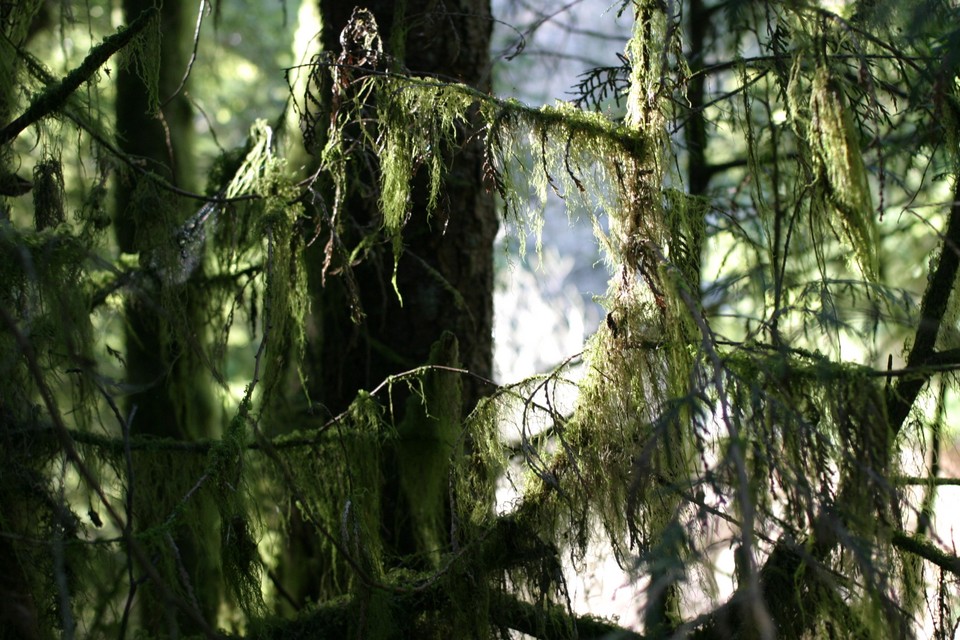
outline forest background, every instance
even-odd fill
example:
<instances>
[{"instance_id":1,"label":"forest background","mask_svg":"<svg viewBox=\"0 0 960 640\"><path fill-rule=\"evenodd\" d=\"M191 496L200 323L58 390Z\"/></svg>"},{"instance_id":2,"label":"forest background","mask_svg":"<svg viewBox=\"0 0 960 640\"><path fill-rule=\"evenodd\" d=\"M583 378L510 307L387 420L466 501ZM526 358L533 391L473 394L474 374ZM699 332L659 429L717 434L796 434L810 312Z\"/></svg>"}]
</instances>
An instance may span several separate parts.
<instances>
[{"instance_id":1,"label":"forest background","mask_svg":"<svg viewBox=\"0 0 960 640\"><path fill-rule=\"evenodd\" d=\"M0 633L7 637L678 637L955 637L960 566L944 504L955 488L958 343L960 11L954 2L624 2L595 10L580 2L543 6L475 0L348 3L307 0L252 7L227 2L24 2L0 3ZM603 273L605 291L570 293L561 326L574 338L555 351L542 346L551 322L522 314L536 297L528 288L501 307L499 368L494 366L494 281L532 282L521 258L569 272L567 224L592 232L589 273ZM541 106L542 96L508 97L561 52L537 39L550 28L593 43L568 96ZM577 597L598 553L619 564L635 615L603 620Z\"/></svg>"}]
</instances>

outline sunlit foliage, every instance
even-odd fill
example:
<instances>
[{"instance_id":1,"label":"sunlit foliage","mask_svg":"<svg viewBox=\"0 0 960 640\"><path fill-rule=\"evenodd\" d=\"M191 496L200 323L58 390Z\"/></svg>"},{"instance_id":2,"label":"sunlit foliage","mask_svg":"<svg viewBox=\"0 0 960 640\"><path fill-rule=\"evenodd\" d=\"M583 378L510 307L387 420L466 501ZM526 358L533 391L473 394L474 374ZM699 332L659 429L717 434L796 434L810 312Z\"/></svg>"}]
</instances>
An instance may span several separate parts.
<instances>
[{"instance_id":1,"label":"sunlit foliage","mask_svg":"<svg viewBox=\"0 0 960 640\"><path fill-rule=\"evenodd\" d=\"M537 637L595 637L629 631L572 610L562 566L577 566L600 539L634 580L645 583L642 633L650 637L951 637L958 624L958 559L937 516L938 462L956 434L949 427L956 396L960 191L958 152L960 11L952 2L788 3L636 0L620 6L636 20L618 67L586 77L574 102L532 107L443 78L410 74L369 11L357 9L340 39L342 51L312 54L285 107L252 122L242 143L217 155L199 194L121 149L101 102L114 100L107 67L112 58L144 82L150 115L171 98L158 91L158 17L152 8L95 44L82 64L60 74L28 46L29 23L4 8L0 74L0 456L2 619L14 637L240 633L260 637L492 637L518 631ZM458 225L458 218L436 219L456 156L482 140L482 177L516 228L537 234L549 191L560 197L569 214L590 217L610 272L605 322L579 355L543 376L490 388L475 407L463 402L464 370L457 335L440 330L428 359L367 389L352 389L349 408L332 416L305 393L305 354L325 336L308 285L306 250L322 248L321 281L342 281L353 322L365 318L354 270L386 245L393 260L393 295L405 299L396 275L410 224ZM194 356L224 418L176 437L140 437L126 350L115 346L139 299L162 318L161 348L172 364ZM123 253L109 233L104 192L134 184L127 206L138 214L137 254ZM351 195L362 191L379 202L378 216L351 235ZM154 629L134 610L140 588L158 593L166 629ZM313 571L313 602L296 599L297 562ZM397 555L385 531L408 531L411 554ZM620 120L592 109L611 97L627 107ZM734 576L719 569L716 548L733 549ZM497 487L514 478L512 503L497 505ZM197 379L183 377L174 392L185 397ZM307 155L309 172L286 159Z\"/></svg>"}]
</instances>

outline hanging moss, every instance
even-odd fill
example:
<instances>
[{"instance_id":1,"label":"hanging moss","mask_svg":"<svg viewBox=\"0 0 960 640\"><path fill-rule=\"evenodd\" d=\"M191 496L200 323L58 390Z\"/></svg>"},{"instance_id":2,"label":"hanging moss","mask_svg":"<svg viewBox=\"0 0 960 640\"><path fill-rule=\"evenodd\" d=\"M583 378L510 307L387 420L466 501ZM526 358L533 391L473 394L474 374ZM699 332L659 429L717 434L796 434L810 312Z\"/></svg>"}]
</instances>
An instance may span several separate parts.
<instances>
[{"instance_id":1,"label":"hanging moss","mask_svg":"<svg viewBox=\"0 0 960 640\"><path fill-rule=\"evenodd\" d=\"M132 68L145 87L147 92L148 115L155 115L159 113L160 105L159 87L160 79L161 51L161 35L160 12L154 8L146 11L136 19L137 30L125 32L135 36L130 43L122 52L120 64L125 67Z\"/></svg>"},{"instance_id":2,"label":"hanging moss","mask_svg":"<svg viewBox=\"0 0 960 640\"><path fill-rule=\"evenodd\" d=\"M46 383L55 388L66 388L75 383L79 403L73 416L76 425L84 425L91 408L89 379L83 375L73 377L66 384L61 377L64 370L86 369L92 346L92 327L89 312L89 300L84 279L84 265L89 257L90 248L65 225L40 231L18 230L8 223L0 225L0 268L5 275L0 290L0 300L15 317L24 319L23 330L30 340L44 370L50 373ZM26 372L21 361L22 353L5 331L4 360L12 371L6 379L9 397L21 397L36 391L37 383Z\"/></svg>"},{"instance_id":3,"label":"hanging moss","mask_svg":"<svg viewBox=\"0 0 960 640\"><path fill-rule=\"evenodd\" d=\"M346 194L350 163L343 147L358 136L374 151L380 165L380 198L383 230L394 246L395 260L401 251L400 231L408 220L412 176L423 166L427 173L428 217L437 203L450 154L462 141L473 113L477 110L487 125L485 177L505 200L507 215L523 221L517 228L518 233L539 235L541 210L549 188L566 199L570 217L583 213L593 217L599 207L615 213L609 185L627 159L644 153L645 141L633 131L597 113L583 112L567 102L534 109L515 100L499 100L462 85L428 79L372 74L361 79L352 99L341 98L323 156L324 165L332 175L335 187L334 220ZM376 131L369 131L363 96L373 93L377 96ZM526 137L537 152L530 154L518 143Z\"/></svg>"},{"instance_id":4,"label":"hanging moss","mask_svg":"<svg viewBox=\"0 0 960 640\"><path fill-rule=\"evenodd\" d=\"M49 227L54 227L64 222L65 218L63 199L63 192L64 186L62 169L58 160L48 159L38 164L34 170L34 186L33 191L35 228L39 231Z\"/></svg>"},{"instance_id":5,"label":"hanging moss","mask_svg":"<svg viewBox=\"0 0 960 640\"><path fill-rule=\"evenodd\" d=\"M811 82L810 108L811 116L808 140L819 163L830 199L836 209L839 226L854 251L858 265L865 276L872 281L879 280L878 238L874 218L874 209L858 134L848 107L844 105L841 93L828 68L821 66L816 71Z\"/></svg>"},{"instance_id":6,"label":"hanging moss","mask_svg":"<svg viewBox=\"0 0 960 640\"><path fill-rule=\"evenodd\" d=\"M262 567L250 514L252 510L250 504L251 490L249 485L246 447L249 440L248 432L251 406L249 391L226 430L222 438L210 448L204 473L220 518L220 567L225 585L234 599L248 619L253 619L263 614L265 609L261 591Z\"/></svg>"},{"instance_id":7,"label":"hanging moss","mask_svg":"<svg viewBox=\"0 0 960 640\"><path fill-rule=\"evenodd\" d=\"M300 219L303 213L302 205L296 201L298 190L287 170L285 161L275 155L273 131L263 119L251 127L249 150L226 187L224 197L257 196L249 201L228 209L221 215L219 237L222 241L217 251L220 266L232 269L244 268L249 260L263 260L263 309L262 332L266 340L266 353L261 359L265 402L292 362L299 362L304 346L304 320L309 308L306 279L302 256L304 242L299 231Z\"/></svg>"},{"instance_id":8,"label":"hanging moss","mask_svg":"<svg viewBox=\"0 0 960 640\"><path fill-rule=\"evenodd\" d=\"M401 228L409 217L410 187L414 173L421 164L426 164L428 175L428 194L426 214L430 215L436 207L443 182L446 154L458 137L458 125L464 125L474 98L457 86L445 87L439 84L423 86L401 79L387 79L378 83L377 96L378 121L381 133L378 145L381 173L381 209L386 230L391 237L398 237Z\"/></svg>"}]
</instances>

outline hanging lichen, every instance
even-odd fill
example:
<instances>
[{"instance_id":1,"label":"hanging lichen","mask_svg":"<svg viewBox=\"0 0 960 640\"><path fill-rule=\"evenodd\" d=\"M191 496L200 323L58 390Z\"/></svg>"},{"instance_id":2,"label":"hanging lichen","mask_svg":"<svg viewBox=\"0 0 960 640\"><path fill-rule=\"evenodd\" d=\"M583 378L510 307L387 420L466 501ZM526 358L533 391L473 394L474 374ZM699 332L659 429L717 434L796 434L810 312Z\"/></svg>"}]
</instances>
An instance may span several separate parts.
<instances>
[{"instance_id":1,"label":"hanging lichen","mask_svg":"<svg viewBox=\"0 0 960 640\"><path fill-rule=\"evenodd\" d=\"M33 190L35 227L39 231L49 227L54 227L65 221L65 216L63 200L63 192L64 186L62 168L59 161L52 159L47 159L36 166L34 170L34 186Z\"/></svg>"},{"instance_id":2,"label":"hanging lichen","mask_svg":"<svg viewBox=\"0 0 960 640\"><path fill-rule=\"evenodd\" d=\"M254 618L264 613L264 605L261 589L261 563L250 513L250 480L247 472L249 468L246 450L250 440L248 423L252 404L250 397L252 389L248 389L246 396L228 425L223 436L209 451L203 476L210 490L219 515L220 541L220 567L226 588L247 618Z\"/></svg>"},{"instance_id":3,"label":"hanging lichen","mask_svg":"<svg viewBox=\"0 0 960 640\"><path fill-rule=\"evenodd\" d=\"M89 299L84 277L84 262L89 259L91 248L80 238L75 237L66 225L41 231L19 230L7 222L0 224L0 268L5 276L0 291L0 299L7 309L24 323L23 330L30 339L39 362L51 374L47 382L57 388L61 382L57 372L67 369L86 371L92 347L92 326L89 311ZM5 361L12 370L4 379L9 386L10 398L37 392L38 382L30 377L22 367L20 350L8 335L5 331ZM71 419L82 425L89 416L90 381L84 374L70 378L77 389L79 399L86 397L78 406Z\"/></svg>"},{"instance_id":4,"label":"hanging lichen","mask_svg":"<svg viewBox=\"0 0 960 640\"><path fill-rule=\"evenodd\" d=\"M147 90L146 102L149 115L155 115L159 112L160 106L159 85L161 58L161 35L160 12L154 9L148 9L140 18L146 17L148 22L133 39L129 45L122 50L120 66L132 68Z\"/></svg>"},{"instance_id":5,"label":"hanging lichen","mask_svg":"<svg viewBox=\"0 0 960 640\"><path fill-rule=\"evenodd\" d=\"M849 244L858 267L868 280L875 282L879 280L879 240L874 217L874 208L868 176L859 142L860 136L839 84L828 66L818 65L811 78L804 77L802 59L798 58L794 62L787 92L796 130L809 147L814 164L815 178L825 191L832 207L820 214L836 235Z\"/></svg>"},{"instance_id":6,"label":"hanging lichen","mask_svg":"<svg viewBox=\"0 0 960 640\"><path fill-rule=\"evenodd\" d=\"M428 193L426 215L430 215L436 207L443 182L444 164L448 161L446 156L458 137L458 126L466 123L473 98L459 87L446 88L438 83L423 85L411 83L406 79L398 80L389 79L378 83L377 101L380 136L377 144L381 170L381 206L386 230L391 237L396 237L409 216L411 182L415 171L422 165L426 164L428 176Z\"/></svg>"},{"instance_id":7,"label":"hanging lichen","mask_svg":"<svg viewBox=\"0 0 960 640\"><path fill-rule=\"evenodd\" d=\"M330 221L336 236L348 180L360 148L374 154L379 164L380 221L384 233L393 244L395 261L402 250L400 231L409 219L413 178L422 167L426 173L427 217L437 205L450 156L465 140L475 112L486 124L484 179L504 198L507 217L522 221L515 229L523 237L530 232L539 237L542 207L550 190L566 200L568 216L584 213L593 218L598 209L616 210L610 184L627 159L643 152L644 141L636 132L596 113L584 112L565 102L533 109L514 100L498 100L466 86L424 78L390 76L374 68L365 76L363 70L376 63L372 54L365 57L362 66L349 68L350 92L340 75L348 71L334 69L333 106L329 135L322 156L323 166L332 176L334 192ZM371 118L369 100L375 94L376 118ZM520 144L526 138L533 153ZM335 250L328 245L328 256Z\"/></svg>"},{"instance_id":8,"label":"hanging lichen","mask_svg":"<svg viewBox=\"0 0 960 640\"><path fill-rule=\"evenodd\" d=\"M275 156L273 133L268 124L262 120L252 126L250 136L250 150L224 191L227 198L253 195L257 197L232 210L233 217L226 215L221 224L226 231L221 237L229 241L221 246L220 253L224 266L241 265L240 259L252 250L262 256L263 292L263 309L262 332L266 341L262 372L264 393L270 395L291 362L299 362L304 343L304 322L309 306L306 290L306 277L302 258L303 242L298 226L303 206L296 201L298 191L287 171L285 161Z\"/></svg>"},{"instance_id":9,"label":"hanging lichen","mask_svg":"<svg viewBox=\"0 0 960 640\"><path fill-rule=\"evenodd\" d=\"M866 277L874 281L879 279L878 241L874 218L874 209L862 152L858 141L859 135L855 127L849 108L845 107L839 90L825 67L819 67L813 77L810 102L811 118L809 141L824 171L829 195L837 211L841 228L853 248L858 264Z\"/></svg>"}]
</instances>

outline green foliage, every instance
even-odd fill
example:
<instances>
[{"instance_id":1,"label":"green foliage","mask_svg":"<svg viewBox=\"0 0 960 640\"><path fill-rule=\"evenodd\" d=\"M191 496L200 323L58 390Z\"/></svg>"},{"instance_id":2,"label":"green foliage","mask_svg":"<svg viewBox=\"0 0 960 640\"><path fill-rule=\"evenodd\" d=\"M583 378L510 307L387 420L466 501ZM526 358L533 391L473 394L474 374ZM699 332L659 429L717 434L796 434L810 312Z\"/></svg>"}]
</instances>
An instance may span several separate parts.
<instances>
[{"instance_id":1,"label":"green foliage","mask_svg":"<svg viewBox=\"0 0 960 640\"><path fill-rule=\"evenodd\" d=\"M816 5L765 3L688 4L675 16L660 2L636 2L634 35L625 46L627 118L622 123L564 102L536 108L455 83L408 75L383 50L370 12L354 23L357 51L331 73L314 57L305 118L317 163L313 177L302 181L284 159L283 135L259 119L240 148L221 152L204 197L170 183L114 147L74 92L102 63L55 84L42 66L6 43L55 102L3 95L34 124L54 113L95 151L45 130L35 152L4 142L3 176L16 155L32 170L32 205L5 193L0 230L0 499L0 596L18 591L36 635L157 633L195 616L198 632L214 636L217 624L261 637L492 637L508 629L545 637L589 637L617 631L610 625L573 614L563 574L565 560L580 568L599 539L647 589L641 612L648 636L902 637L939 602L938 633L955 626L956 583L933 575L957 574L957 559L929 529L946 406L956 400L955 320L960 188L945 199L939 173L957 180L957 38L950 4L856 3L847 18ZM307 352L330 336L311 299L335 278L357 303L353 271L386 246L397 271L410 233L434 224L451 184L451 166L467 144L482 137L483 175L518 231L538 234L549 193L559 196L570 216L590 216L612 274L604 302L608 316L582 353L583 378L569 366L491 391L476 407L464 406L461 337L441 330L427 360L371 389L350 388L356 399L337 416L304 395ZM122 378L131 366L112 344L139 304L156 313L165 383ZM143 438L123 394L151 391L170 395L176 416L150 416L188 427L174 439ZM129 199L138 256L122 256L106 234L105 191L110 183L136 184ZM151 112L160 112L158 23L149 24L121 53L145 83ZM199 438L192 393L221 392L225 423ZM730 600L719 602L717 547L734 550ZM129 613L139 591L160 604L161 621ZM679 17L724 23L699 42ZM698 126L709 132L699 153L677 131ZM921 503L903 487L918 473L929 491ZM355 210L358 193L380 203L371 220ZM315 265L309 248L322 233L330 236ZM355 306L356 340L373 335ZM204 619L202 601L212 601L223 617ZM21 77L3 58L0 80ZM929 383L942 394L933 404L921 390ZM444 282L458 304L470 294ZM907 344L903 366L886 359ZM509 482L517 494L510 505L501 496ZM713 76L714 94L696 80ZM370 364L321 362L313 368Z\"/></svg>"}]
</instances>

